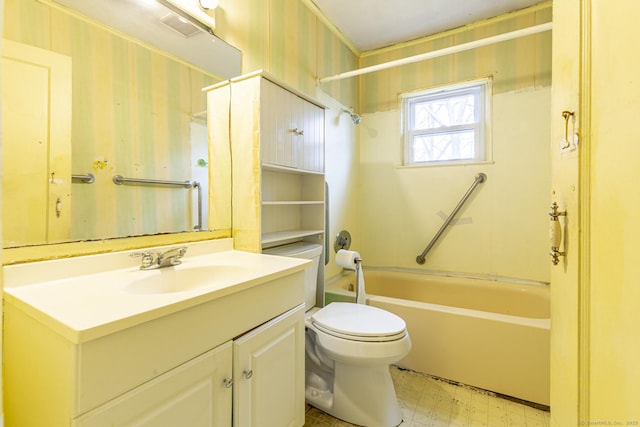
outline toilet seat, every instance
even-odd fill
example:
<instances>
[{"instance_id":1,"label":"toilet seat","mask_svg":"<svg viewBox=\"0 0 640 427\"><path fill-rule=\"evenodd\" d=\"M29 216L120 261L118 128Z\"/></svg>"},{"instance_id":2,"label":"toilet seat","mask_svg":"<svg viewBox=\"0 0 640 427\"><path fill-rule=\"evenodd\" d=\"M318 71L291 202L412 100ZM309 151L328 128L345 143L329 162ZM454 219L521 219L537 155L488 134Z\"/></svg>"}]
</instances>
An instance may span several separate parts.
<instances>
[{"instance_id":1,"label":"toilet seat","mask_svg":"<svg viewBox=\"0 0 640 427\"><path fill-rule=\"evenodd\" d=\"M354 341L377 342L387 342L401 339L407 334L405 321L394 314L378 308L361 304L335 302L314 313L311 317L311 322L314 327L323 332L336 337Z\"/></svg>"}]
</instances>

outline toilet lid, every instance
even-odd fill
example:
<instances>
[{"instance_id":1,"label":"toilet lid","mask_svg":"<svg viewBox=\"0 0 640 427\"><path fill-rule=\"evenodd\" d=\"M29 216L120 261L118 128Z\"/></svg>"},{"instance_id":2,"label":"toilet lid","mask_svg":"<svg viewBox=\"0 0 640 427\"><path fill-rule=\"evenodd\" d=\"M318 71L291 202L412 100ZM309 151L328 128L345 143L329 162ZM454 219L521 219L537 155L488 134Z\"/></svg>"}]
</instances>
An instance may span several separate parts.
<instances>
[{"instance_id":1,"label":"toilet lid","mask_svg":"<svg viewBox=\"0 0 640 427\"><path fill-rule=\"evenodd\" d=\"M390 341L399 339L406 335L406 325L403 319L394 314L378 308L361 304L335 302L328 305L312 315L311 319L314 326L329 334L343 338L362 341Z\"/></svg>"}]
</instances>

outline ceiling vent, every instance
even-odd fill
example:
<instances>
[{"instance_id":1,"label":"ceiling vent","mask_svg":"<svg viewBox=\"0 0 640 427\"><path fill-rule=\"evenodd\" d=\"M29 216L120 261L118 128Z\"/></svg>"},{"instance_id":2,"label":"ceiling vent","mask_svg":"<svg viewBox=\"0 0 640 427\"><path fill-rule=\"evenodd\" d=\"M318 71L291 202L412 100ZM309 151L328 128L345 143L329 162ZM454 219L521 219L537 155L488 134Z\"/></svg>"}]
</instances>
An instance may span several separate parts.
<instances>
[{"instance_id":1,"label":"ceiling vent","mask_svg":"<svg viewBox=\"0 0 640 427\"><path fill-rule=\"evenodd\" d=\"M201 29L197 27L185 19L175 14L171 13L159 19L161 22L172 30L186 37L190 37L197 34L201 32Z\"/></svg>"}]
</instances>

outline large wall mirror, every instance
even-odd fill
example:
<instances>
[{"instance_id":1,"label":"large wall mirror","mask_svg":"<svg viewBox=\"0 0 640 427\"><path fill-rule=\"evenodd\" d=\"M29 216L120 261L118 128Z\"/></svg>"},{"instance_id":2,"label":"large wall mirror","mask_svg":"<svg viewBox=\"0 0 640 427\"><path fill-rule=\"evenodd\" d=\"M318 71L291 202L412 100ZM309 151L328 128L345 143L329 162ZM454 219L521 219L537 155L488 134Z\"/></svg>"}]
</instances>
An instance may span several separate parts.
<instances>
[{"instance_id":1,"label":"large wall mirror","mask_svg":"<svg viewBox=\"0 0 640 427\"><path fill-rule=\"evenodd\" d=\"M5 0L2 54L3 208L3 248L194 231L198 229L231 231L230 188L211 188L209 178L217 173L209 169L206 110L206 95L201 88L240 74L241 53L223 41L195 27L184 34L162 22L171 12L155 1L147 0ZM147 183L127 182L118 184L113 180L116 175L126 178L151 180ZM198 213L198 192L201 197L202 213ZM228 177L219 177L218 182L228 182Z\"/></svg>"}]
</instances>

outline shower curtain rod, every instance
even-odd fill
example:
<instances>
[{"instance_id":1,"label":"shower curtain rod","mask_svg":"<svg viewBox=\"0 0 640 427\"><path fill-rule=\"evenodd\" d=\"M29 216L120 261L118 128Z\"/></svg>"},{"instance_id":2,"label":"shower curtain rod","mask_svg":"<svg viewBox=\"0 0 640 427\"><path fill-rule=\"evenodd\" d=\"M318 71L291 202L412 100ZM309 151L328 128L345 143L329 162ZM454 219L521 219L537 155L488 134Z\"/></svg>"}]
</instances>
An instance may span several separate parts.
<instances>
[{"instance_id":1,"label":"shower curtain rod","mask_svg":"<svg viewBox=\"0 0 640 427\"><path fill-rule=\"evenodd\" d=\"M338 80L382 70L393 67L435 58L500 42L514 39L550 30L552 29L552 22L542 24L474 41L433 51L375 65L318 79L318 83L323 83Z\"/></svg>"}]
</instances>

